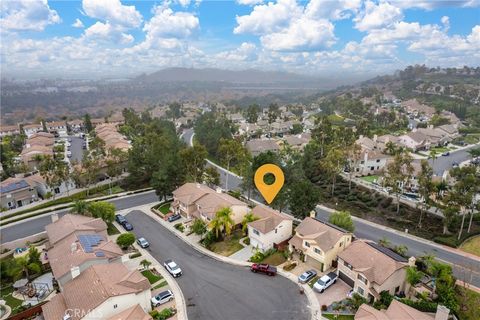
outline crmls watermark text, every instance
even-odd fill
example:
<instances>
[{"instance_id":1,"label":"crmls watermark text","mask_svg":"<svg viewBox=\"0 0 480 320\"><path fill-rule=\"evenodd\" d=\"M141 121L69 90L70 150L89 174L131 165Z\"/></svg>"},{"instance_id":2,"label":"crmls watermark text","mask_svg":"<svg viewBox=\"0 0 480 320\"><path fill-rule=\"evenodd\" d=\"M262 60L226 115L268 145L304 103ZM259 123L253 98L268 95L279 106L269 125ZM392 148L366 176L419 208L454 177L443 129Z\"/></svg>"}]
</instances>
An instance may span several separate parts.
<instances>
[{"instance_id":1,"label":"crmls watermark text","mask_svg":"<svg viewBox=\"0 0 480 320\"><path fill-rule=\"evenodd\" d=\"M71 317L78 318L82 318L86 316L87 315L89 315L89 318L102 319L104 318L102 312L98 310L89 310L82 309L72 308L66 310L65 315L69 315Z\"/></svg>"}]
</instances>

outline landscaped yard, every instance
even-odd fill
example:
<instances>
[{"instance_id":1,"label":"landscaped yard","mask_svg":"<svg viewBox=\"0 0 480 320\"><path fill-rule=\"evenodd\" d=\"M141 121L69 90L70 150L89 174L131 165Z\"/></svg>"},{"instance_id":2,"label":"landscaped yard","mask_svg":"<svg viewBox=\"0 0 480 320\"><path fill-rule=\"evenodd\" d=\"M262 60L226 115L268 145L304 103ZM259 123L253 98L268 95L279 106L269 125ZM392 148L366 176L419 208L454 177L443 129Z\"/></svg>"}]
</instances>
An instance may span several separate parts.
<instances>
[{"instance_id":1,"label":"landscaped yard","mask_svg":"<svg viewBox=\"0 0 480 320\"><path fill-rule=\"evenodd\" d=\"M142 274L143 275L149 280L150 284L153 284L162 279L162 277L158 275L154 274L149 270L145 270L141 272Z\"/></svg>"},{"instance_id":2,"label":"landscaped yard","mask_svg":"<svg viewBox=\"0 0 480 320\"><path fill-rule=\"evenodd\" d=\"M0 295L2 300L5 300L6 304L12 309L12 313L16 313L14 311L15 308L20 307L23 301L15 298L12 295L13 291L13 287L8 287L6 288L5 288L0 291Z\"/></svg>"},{"instance_id":3,"label":"landscaped yard","mask_svg":"<svg viewBox=\"0 0 480 320\"><path fill-rule=\"evenodd\" d=\"M121 232L112 224L114 223L109 223L107 229L108 236L109 235L113 235L118 234Z\"/></svg>"},{"instance_id":4,"label":"landscaped yard","mask_svg":"<svg viewBox=\"0 0 480 320\"><path fill-rule=\"evenodd\" d=\"M477 236L473 237L464 242L460 247L460 249L466 252L474 254L478 256L480 256L480 236Z\"/></svg>"},{"instance_id":5,"label":"landscaped yard","mask_svg":"<svg viewBox=\"0 0 480 320\"><path fill-rule=\"evenodd\" d=\"M242 249L243 247L239 242L239 240L243 237L243 233L239 230L233 233L230 237L226 237L224 240L217 242L212 243L209 247L208 249L218 254L225 256L229 256L238 251Z\"/></svg>"},{"instance_id":6,"label":"landscaped yard","mask_svg":"<svg viewBox=\"0 0 480 320\"><path fill-rule=\"evenodd\" d=\"M324 317L328 319L335 320L354 320L354 315L340 315L326 314L322 314L322 317Z\"/></svg>"},{"instance_id":7,"label":"landscaped yard","mask_svg":"<svg viewBox=\"0 0 480 320\"><path fill-rule=\"evenodd\" d=\"M367 176L361 177L361 179L369 183L373 183L373 182L378 180L379 176L377 175L370 175L372 176Z\"/></svg>"},{"instance_id":8,"label":"landscaped yard","mask_svg":"<svg viewBox=\"0 0 480 320\"><path fill-rule=\"evenodd\" d=\"M263 259L262 263L264 263L272 265L277 266L285 262L286 260L282 252L278 252L278 251Z\"/></svg>"},{"instance_id":9,"label":"landscaped yard","mask_svg":"<svg viewBox=\"0 0 480 320\"><path fill-rule=\"evenodd\" d=\"M434 147L430 149L430 151L434 150L435 151L438 153L441 153L446 152L451 150L451 148L447 147ZM428 152L429 154L431 153L429 152Z\"/></svg>"},{"instance_id":10,"label":"landscaped yard","mask_svg":"<svg viewBox=\"0 0 480 320\"><path fill-rule=\"evenodd\" d=\"M456 295L459 306L459 313L460 319L471 320L480 319L480 308L477 307L480 305L480 293L467 289L462 288L464 287L457 286L456 289L457 295Z\"/></svg>"},{"instance_id":11,"label":"landscaped yard","mask_svg":"<svg viewBox=\"0 0 480 320\"><path fill-rule=\"evenodd\" d=\"M159 210L163 215L164 213L164 215L169 213L170 211L171 202L168 202L163 204L156 210Z\"/></svg>"},{"instance_id":12,"label":"landscaped yard","mask_svg":"<svg viewBox=\"0 0 480 320\"><path fill-rule=\"evenodd\" d=\"M153 287L153 290L158 289L167 285L168 284L166 280L162 281L158 284L154 286L156 287Z\"/></svg>"}]
</instances>

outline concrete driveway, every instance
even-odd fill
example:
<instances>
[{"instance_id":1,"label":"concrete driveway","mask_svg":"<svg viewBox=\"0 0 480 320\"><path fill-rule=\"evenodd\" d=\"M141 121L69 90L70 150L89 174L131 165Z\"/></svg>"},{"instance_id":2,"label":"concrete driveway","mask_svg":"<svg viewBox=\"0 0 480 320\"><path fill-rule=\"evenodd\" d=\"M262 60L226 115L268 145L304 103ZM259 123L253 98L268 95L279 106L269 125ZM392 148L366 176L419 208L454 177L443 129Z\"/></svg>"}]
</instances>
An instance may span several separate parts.
<instances>
[{"instance_id":1,"label":"concrete driveway","mask_svg":"<svg viewBox=\"0 0 480 320\"><path fill-rule=\"evenodd\" d=\"M352 288L340 279L337 279L336 283L331 286L322 293L314 292L317 298L320 306L325 305L327 306L333 303L333 302L340 301L346 298L348 293Z\"/></svg>"},{"instance_id":2,"label":"concrete driveway","mask_svg":"<svg viewBox=\"0 0 480 320\"><path fill-rule=\"evenodd\" d=\"M191 320L227 320L261 319L266 320L303 320L310 319L311 315L305 295L300 295L296 284L281 276L271 277L252 273L245 267L235 266L218 261L197 251L146 214L138 210L128 213L127 218L134 226L133 233L146 237L150 243L149 252L161 263L167 259L173 259L182 269L183 275L176 279L186 300L188 317Z\"/></svg>"}]
</instances>

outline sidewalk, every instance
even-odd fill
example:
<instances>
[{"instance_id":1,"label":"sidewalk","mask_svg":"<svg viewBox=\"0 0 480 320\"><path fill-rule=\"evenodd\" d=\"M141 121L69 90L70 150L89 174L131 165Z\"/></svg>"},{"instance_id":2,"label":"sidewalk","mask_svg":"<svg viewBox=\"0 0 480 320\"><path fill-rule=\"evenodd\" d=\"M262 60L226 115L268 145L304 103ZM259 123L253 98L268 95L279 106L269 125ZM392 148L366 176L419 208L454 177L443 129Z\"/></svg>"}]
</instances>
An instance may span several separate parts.
<instances>
[{"instance_id":1,"label":"sidewalk","mask_svg":"<svg viewBox=\"0 0 480 320\"><path fill-rule=\"evenodd\" d=\"M175 229L172 224L169 224L152 212L148 206L142 206L137 208L151 217L166 228L176 236L198 251L212 258L222 262L239 266L248 267L253 263L242 261L219 255L203 247L197 242L192 242L190 238L184 234ZM311 311L311 320L317 320L321 318L320 306L312 289L307 284L299 284L297 280L297 276L289 272L278 269L276 273L296 283L299 287L303 289L307 297Z\"/></svg>"}]
</instances>

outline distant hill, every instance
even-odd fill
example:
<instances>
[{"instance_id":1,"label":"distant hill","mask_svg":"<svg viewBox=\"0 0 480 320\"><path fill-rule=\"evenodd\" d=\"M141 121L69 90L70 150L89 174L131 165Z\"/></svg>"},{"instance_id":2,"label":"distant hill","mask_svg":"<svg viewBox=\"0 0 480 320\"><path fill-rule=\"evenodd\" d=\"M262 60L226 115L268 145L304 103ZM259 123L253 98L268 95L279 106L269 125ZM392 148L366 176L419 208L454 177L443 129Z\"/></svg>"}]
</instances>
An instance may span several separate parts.
<instances>
[{"instance_id":1,"label":"distant hill","mask_svg":"<svg viewBox=\"0 0 480 320\"><path fill-rule=\"evenodd\" d=\"M147 82L194 82L198 81L211 82L248 83L281 83L304 82L318 82L322 79L287 72L275 71L262 71L254 69L250 69L237 71L212 68L199 69L189 68L168 68L149 74L144 74L132 80Z\"/></svg>"}]
</instances>

